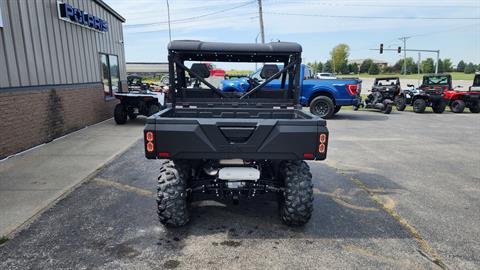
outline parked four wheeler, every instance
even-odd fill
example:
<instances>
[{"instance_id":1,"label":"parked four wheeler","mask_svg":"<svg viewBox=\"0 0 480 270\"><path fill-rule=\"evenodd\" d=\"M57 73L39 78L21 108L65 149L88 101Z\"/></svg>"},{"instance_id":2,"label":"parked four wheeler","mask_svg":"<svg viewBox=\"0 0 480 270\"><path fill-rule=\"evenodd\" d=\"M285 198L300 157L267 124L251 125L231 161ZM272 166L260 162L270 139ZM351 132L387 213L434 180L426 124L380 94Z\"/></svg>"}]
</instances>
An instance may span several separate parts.
<instances>
[{"instance_id":1,"label":"parked four wheeler","mask_svg":"<svg viewBox=\"0 0 480 270\"><path fill-rule=\"evenodd\" d=\"M153 117L148 118L144 133L145 156L149 159L164 159L158 180L157 203L160 222L165 225L175 227L185 225L190 219L190 202L197 200L210 199L231 202L271 195L279 201L281 220L289 225L302 225L308 222L313 210L313 192L312 175L306 160L324 160L327 154L328 132L325 120L302 110L299 104L301 56L302 48L298 43L278 42L263 44L237 44L194 41L172 41L169 45L170 86L172 95L172 104ZM206 80L211 74L204 61L266 63L260 72L261 82L252 83L246 91L240 94L221 91ZM281 85L276 89L266 88L267 84L280 76ZM186 74L202 83L193 87L187 87ZM194 61L190 68L186 66L186 61ZM268 63L283 62L281 70L276 64Z\"/></svg>"},{"instance_id":2,"label":"parked four wheeler","mask_svg":"<svg viewBox=\"0 0 480 270\"><path fill-rule=\"evenodd\" d=\"M363 105L366 108L370 108L377 109L386 114L391 113L393 105L395 105L398 111L403 111L406 106L406 98L404 94L401 90L400 81L398 77L387 77L383 78L376 78L370 94L366 98Z\"/></svg>"},{"instance_id":3,"label":"parked four wheeler","mask_svg":"<svg viewBox=\"0 0 480 270\"><path fill-rule=\"evenodd\" d=\"M128 76L127 79L129 92L119 92L115 93L115 98L119 99L120 103L115 106L114 113L114 119L117 124L125 124L128 118L132 119L136 119L137 115L141 115L150 116L158 112L165 104L165 96L163 92L154 92L149 90L149 85L142 82L141 77L135 76Z\"/></svg>"},{"instance_id":4,"label":"parked four wheeler","mask_svg":"<svg viewBox=\"0 0 480 270\"><path fill-rule=\"evenodd\" d=\"M461 85L452 90L445 91L444 98L449 106L451 111L455 113L463 113L465 108L469 108L470 112L475 113L480 113L480 74L476 74L474 80L473 85L466 91L461 91Z\"/></svg>"},{"instance_id":5,"label":"parked four wheeler","mask_svg":"<svg viewBox=\"0 0 480 270\"><path fill-rule=\"evenodd\" d=\"M435 74L431 75L424 75L422 85L418 88L416 92L412 98L412 104L414 113L423 113L427 106L432 107L432 110L436 113L443 113L446 107L446 102L443 97L444 95L444 91L448 90L451 85L451 78L449 74Z\"/></svg>"}]
</instances>

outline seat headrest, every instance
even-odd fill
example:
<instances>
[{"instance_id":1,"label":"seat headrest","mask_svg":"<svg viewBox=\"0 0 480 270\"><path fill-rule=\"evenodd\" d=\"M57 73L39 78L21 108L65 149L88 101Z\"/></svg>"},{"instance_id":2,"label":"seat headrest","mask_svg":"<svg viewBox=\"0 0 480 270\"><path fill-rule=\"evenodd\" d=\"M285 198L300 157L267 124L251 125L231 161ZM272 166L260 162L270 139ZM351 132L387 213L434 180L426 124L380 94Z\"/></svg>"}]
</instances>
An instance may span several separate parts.
<instances>
[{"instance_id":1,"label":"seat headrest","mask_svg":"<svg viewBox=\"0 0 480 270\"><path fill-rule=\"evenodd\" d=\"M202 78L208 78L210 75L210 71L207 65L203 63L193 63L191 67L191 71L197 74Z\"/></svg>"},{"instance_id":2,"label":"seat headrest","mask_svg":"<svg viewBox=\"0 0 480 270\"><path fill-rule=\"evenodd\" d=\"M276 74L279 70L278 66L274 64L267 64L265 65L264 65L261 71L260 76L262 79L266 79L271 77Z\"/></svg>"}]
</instances>

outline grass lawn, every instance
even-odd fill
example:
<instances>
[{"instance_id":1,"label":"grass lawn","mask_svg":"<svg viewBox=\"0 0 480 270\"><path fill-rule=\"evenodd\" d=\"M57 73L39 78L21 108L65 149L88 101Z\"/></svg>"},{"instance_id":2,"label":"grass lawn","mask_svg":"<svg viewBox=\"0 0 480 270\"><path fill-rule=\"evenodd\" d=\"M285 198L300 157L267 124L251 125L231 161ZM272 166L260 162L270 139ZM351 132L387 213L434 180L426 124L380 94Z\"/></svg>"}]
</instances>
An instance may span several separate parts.
<instances>
[{"instance_id":1,"label":"grass lawn","mask_svg":"<svg viewBox=\"0 0 480 270\"><path fill-rule=\"evenodd\" d=\"M418 80L423 78L423 74L418 75L418 74L401 75L399 74L388 74L370 75L366 73L362 73L354 76L357 76L361 78L371 78L382 77L395 76L399 76L401 80L402 79L414 79ZM473 81L475 74L467 74L459 72L451 72L452 78L454 80L464 80ZM339 75L339 77L352 77L352 75Z\"/></svg>"}]
</instances>

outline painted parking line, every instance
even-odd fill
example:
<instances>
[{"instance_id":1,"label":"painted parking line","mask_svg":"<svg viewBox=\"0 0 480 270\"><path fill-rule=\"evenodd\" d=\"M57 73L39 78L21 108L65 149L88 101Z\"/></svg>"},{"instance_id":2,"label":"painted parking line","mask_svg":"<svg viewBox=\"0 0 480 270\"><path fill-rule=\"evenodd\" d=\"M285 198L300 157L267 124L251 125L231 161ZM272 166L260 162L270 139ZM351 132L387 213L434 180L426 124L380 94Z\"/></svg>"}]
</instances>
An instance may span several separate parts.
<instances>
[{"instance_id":1,"label":"painted parking line","mask_svg":"<svg viewBox=\"0 0 480 270\"><path fill-rule=\"evenodd\" d=\"M378 205L387 213L392 217L405 229L410 233L417 242L419 246L419 253L443 269L448 269L448 268L442 259L429 243L423 238L416 228L412 225L404 218L400 214L394 210L395 205L394 200L389 197L385 195L378 195L378 193L371 189L364 183L360 179L350 176L349 179L356 185L360 188L366 191L371 199ZM339 171L344 175L346 176L346 173Z\"/></svg>"},{"instance_id":2,"label":"painted parking line","mask_svg":"<svg viewBox=\"0 0 480 270\"><path fill-rule=\"evenodd\" d=\"M347 200L352 199L352 196L344 195L343 196L344 190L340 188L337 188L334 192L328 193L330 192L323 192L319 190L316 186L313 190L315 195L316 194L324 196L329 197L335 202L343 207L355 210L366 211L372 212L375 211L379 211L379 209L372 207L365 207L357 205L347 201ZM362 189L357 189L356 193Z\"/></svg>"},{"instance_id":3,"label":"painted parking line","mask_svg":"<svg viewBox=\"0 0 480 270\"><path fill-rule=\"evenodd\" d=\"M128 185L101 178L95 178L91 180L93 182L100 185L105 186L116 188L116 189L128 192L132 192L145 197L154 198L155 194L152 192L148 190Z\"/></svg>"}]
</instances>

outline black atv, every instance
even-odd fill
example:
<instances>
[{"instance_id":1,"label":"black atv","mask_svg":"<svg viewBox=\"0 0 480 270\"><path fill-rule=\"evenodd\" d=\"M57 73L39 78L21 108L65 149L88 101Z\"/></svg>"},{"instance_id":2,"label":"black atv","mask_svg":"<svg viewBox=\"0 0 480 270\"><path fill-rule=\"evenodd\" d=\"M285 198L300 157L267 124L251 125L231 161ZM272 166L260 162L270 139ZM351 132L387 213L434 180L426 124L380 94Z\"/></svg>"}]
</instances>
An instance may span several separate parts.
<instances>
[{"instance_id":1,"label":"black atv","mask_svg":"<svg viewBox=\"0 0 480 270\"><path fill-rule=\"evenodd\" d=\"M369 108L376 109L386 114L390 114L394 105L396 106L398 111L403 111L406 106L406 100L405 96L401 90L400 81L398 77L388 77L386 78L376 78L370 94L367 97L364 102L363 106L368 109Z\"/></svg>"},{"instance_id":2,"label":"black atv","mask_svg":"<svg viewBox=\"0 0 480 270\"><path fill-rule=\"evenodd\" d=\"M138 115L151 116L165 106L165 94L162 92L158 92L150 91L150 85L143 82L141 77L135 75L127 76L128 92L117 92L114 94L115 98L119 99L120 103L115 106L114 111L114 119L117 124L121 125L126 123L129 117L132 120L136 119Z\"/></svg>"}]
</instances>

